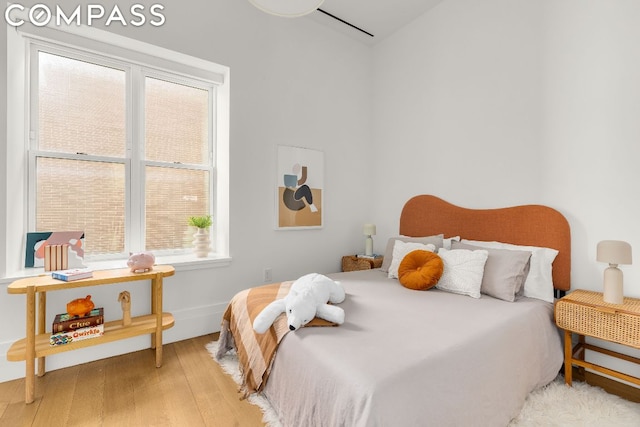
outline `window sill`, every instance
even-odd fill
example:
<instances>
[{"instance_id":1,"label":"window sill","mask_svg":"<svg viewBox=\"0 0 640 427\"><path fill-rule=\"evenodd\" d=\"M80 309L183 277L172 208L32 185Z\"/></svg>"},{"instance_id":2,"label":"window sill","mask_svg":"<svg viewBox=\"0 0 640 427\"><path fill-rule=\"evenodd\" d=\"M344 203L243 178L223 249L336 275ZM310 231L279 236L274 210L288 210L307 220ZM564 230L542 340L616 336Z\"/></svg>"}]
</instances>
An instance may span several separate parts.
<instances>
[{"instance_id":1,"label":"window sill","mask_svg":"<svg viewBox=\"0 0 640 427\"><path fill-rule=\"evenodd\" d=\"M174 255L160 256L156 257L156 264L169 264L175 267L176 272L194 270L224 267L231 265L232 258L228 256L211 255L204 258L197 258L190 254L184 254L182 255ZM15 272L8 276L0 279L0 285L9 284L14 281L22 278L38 276L46 274L43 268L26 268ZM96 270L127 268L127 260L119 259L111 260L88 262L85 263L87 267Z\"/></svg>"}]
</instances>

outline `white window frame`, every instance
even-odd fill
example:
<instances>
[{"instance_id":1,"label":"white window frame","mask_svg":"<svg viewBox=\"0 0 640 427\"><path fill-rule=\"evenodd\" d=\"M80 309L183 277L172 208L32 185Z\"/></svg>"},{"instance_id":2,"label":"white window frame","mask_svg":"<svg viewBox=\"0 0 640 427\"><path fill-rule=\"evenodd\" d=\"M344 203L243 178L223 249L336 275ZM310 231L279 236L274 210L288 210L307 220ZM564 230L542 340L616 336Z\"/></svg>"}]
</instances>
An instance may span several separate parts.
<instances>
[{"instance_id":1,"label":"white window frame","mask_svg":"<svg viewBox=\"0 0 640 427\"><path fill-rule=\"evenodd\" d=\"M29 109L30 89L29 79L30 54L33 45L47 45L63 51L68 48L102 56L107 62L111 59L131 63L153 76L162 78L164 71L174 75L178 74L215 84L214 96L210 97L215 133L211 133L213 162L212 187L212 214L215 220L212 229L212 253L206 259L200 259L191 254L179 256L160 256L158 262L170 262L187 269L228 265L231 259L229 253L229 141L230 71L228 67L94 28L83 26L31 28L27 25L16 29L7 25L7 103L7 152L5 169L7 182L12 182L11 191L7 191L7 212L5 224L0 224L4 228L8 243L0 248L0 257L5 263L0 262L0 279L37 274L33 269L23 269L25 232L33 230L34 215L29 215L29 186L35 181L29 176L30 140L36 136L30 134L30 113ZM136 220L144 222L144 212L140 208L140 217ZM130 249L138 249L128 241ZM138 160L144 159L138 151ZM101 268L97 262L94 267Z\"/></svg>"}]
</instances>

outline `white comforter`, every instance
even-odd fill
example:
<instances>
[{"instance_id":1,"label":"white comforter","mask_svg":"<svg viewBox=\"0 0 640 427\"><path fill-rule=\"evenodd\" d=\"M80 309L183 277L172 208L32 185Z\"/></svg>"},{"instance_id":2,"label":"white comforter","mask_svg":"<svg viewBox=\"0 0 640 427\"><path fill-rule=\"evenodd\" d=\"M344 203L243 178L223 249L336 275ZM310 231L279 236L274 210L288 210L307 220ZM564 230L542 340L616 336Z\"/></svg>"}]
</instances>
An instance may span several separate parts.
<instances>
[{"instance_id":1,"label":"white comforter","mask_svg":"<svg viewBox=\"0 0 640 427\"><path fill-rule=\"evenodd\" d=\"M302 329L286 335L277 352L272 371L264 392L286 426L506 426L519 412L528 393L554 379L560 369L563 357L560 336L553 322L553 305L539 300L523 298L512 304L483 295L479 300L438 290L416 291L406 289L377 269L331 275L345 286L348 298L341 304L346 314L345 323L339 327Z\"/></svg>"}]
</instances>

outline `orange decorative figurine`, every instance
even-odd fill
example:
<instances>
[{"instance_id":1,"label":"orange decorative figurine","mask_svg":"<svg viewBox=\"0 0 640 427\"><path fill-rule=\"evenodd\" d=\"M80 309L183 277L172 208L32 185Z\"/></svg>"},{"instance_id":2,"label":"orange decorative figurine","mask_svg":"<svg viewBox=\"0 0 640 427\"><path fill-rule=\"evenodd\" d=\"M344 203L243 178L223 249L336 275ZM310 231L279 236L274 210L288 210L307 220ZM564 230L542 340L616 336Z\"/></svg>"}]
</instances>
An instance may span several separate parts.
<instances>
[{"instance_id":1,"label":"orange decorative figurine","mask_svg":"<svg viewBox=\"0 0 640 427\"><path fill-rule=\"evenodd\" d=\"M71 316L75 316L82 317L88 314L94 309L95 305L91 300L91 295L87 295L86 298L81 298L71 301L66 305L67 313Z\"/></svg>"}]
</instances>

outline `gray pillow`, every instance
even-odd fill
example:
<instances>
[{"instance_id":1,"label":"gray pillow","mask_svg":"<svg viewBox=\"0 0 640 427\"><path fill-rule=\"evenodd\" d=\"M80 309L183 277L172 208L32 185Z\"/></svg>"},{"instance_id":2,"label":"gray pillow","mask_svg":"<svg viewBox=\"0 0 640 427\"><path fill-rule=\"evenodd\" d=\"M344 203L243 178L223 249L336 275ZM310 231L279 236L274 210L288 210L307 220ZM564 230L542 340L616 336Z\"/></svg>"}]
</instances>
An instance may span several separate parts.
<instances>
[{"instance_id":1,"label":"gray pillow","mask_svg":"<svg viewBox=\"0 0 640 427\"><path fill-rule=\"evenodd\" d=\"M523 293L524 289L523 285L529 271L530 264L531 252L527 251L486 248L453 241L452 244L452 249L487 250L489 254L485 266L481 287L481 293L503 300L511 302L515 301Z\"/></svg>"},{"instance_id":2,"label":"gray pillow","mask_svg":"<svg viewBox=\"0 0 640 427\"><path fill-rule=\"evenodd\" d=\"M396 240L400 240L404 242L414 242L426 244L433 244L436 248L436 250L443 247L443 234L438 235L423 237L411 237L401 236L389 238L387 244L386 249L384 254L384 258L381 267L381 271L387 273L391 264L392 260L393 252L394 245Z\"/></svg>"}]
</instances>

